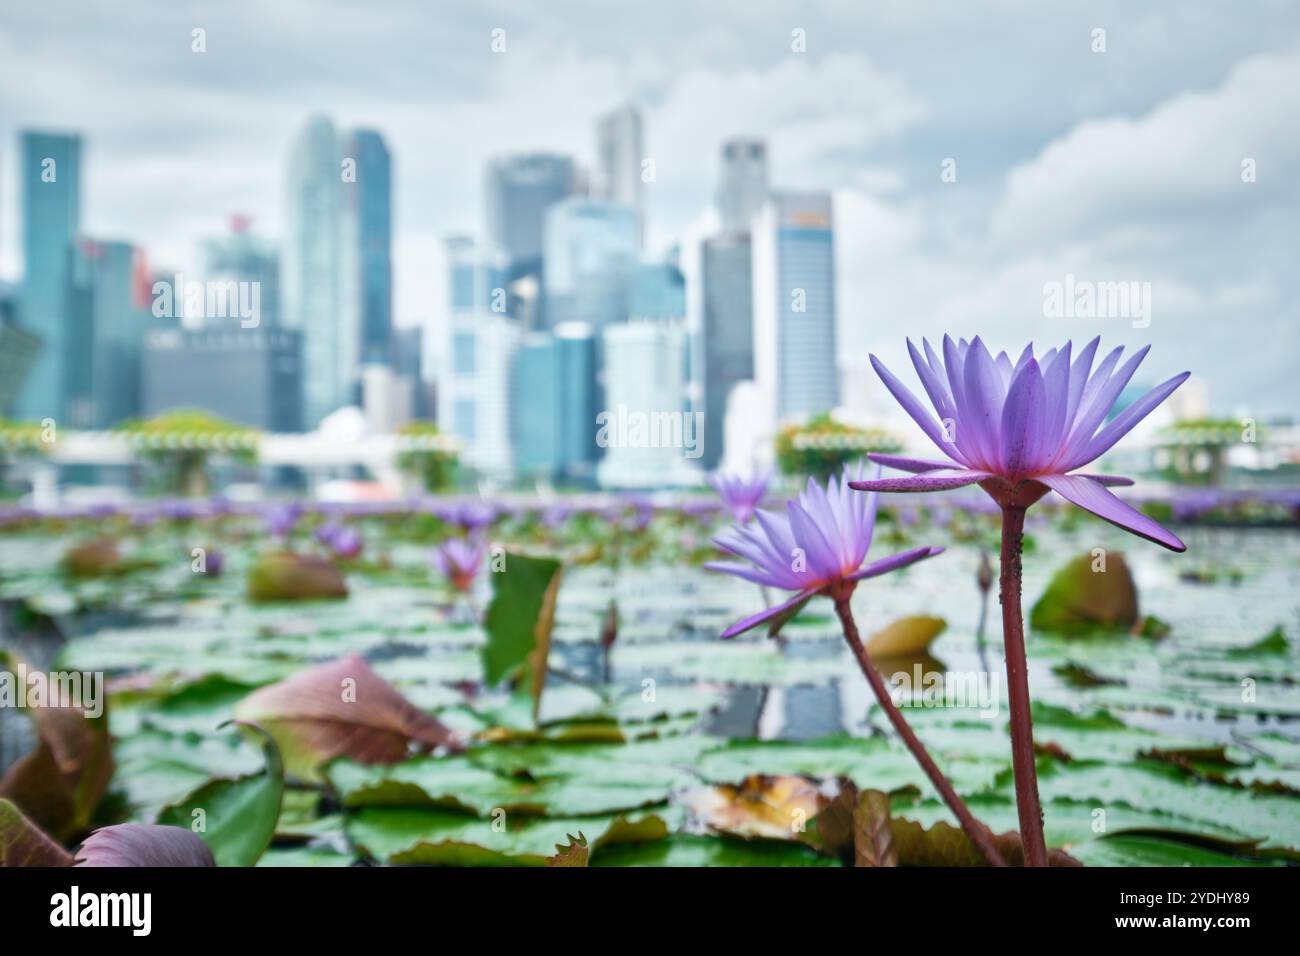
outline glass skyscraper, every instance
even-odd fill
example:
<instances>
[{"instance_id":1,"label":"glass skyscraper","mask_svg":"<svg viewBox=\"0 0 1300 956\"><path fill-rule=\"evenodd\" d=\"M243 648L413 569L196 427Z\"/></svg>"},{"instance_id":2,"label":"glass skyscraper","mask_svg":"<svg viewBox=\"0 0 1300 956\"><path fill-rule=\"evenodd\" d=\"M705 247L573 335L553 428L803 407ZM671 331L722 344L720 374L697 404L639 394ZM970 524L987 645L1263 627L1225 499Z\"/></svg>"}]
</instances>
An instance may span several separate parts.
<instances>
[{"instance_id":1,"label":"glass skyscraper","mask_svg":"<svg viewBox=\"0 0 1300 956\"><path fill-rule=\"evenodd\" d=\"M40 346L18 396L14 411L15 418L37 420L49 417L60 420L66 416L71 392L70 360L73 349L89 349L89 342L78 342L72 334L70 308L73 240L79 229L82 142L79 136L26 130L20 134L19 161L19 192L22 214L22 239L25 267L18 312L24 330L40 338Z\"/></svg>"},{"instance_id":2,"label":"glass skyscraper","mask_svg":"<svg viewBox=\"0 0 1300 956\"><path fill-rule=\"evenodd\" d=\"M541 277L544 223L548 208L573 192L575 177L573 162L569 156L538 153L508 155L491 160L486 168L485 185L486 217L488 242L505 251L509 261L507 280L511 282L526 276Z\"/></svg>"},{"instance_id":3,"label":"glass skyscraper","mask_svg":"<svg viewBox=\"0 0 1300 956\"><path fill-rule=\"evenodd\" d=\"M768 179L766 145L762 140L735 138L723 143L721 154L722 163L716 201L722 228L725 232L748 232L754 216L766 201L768 190Z\"/></svg>"},{"instance_id":4,"label":"glass skyscraper","mask_svg":"<svg viewBox=\"0 0 1300 956\"><path fill-rule=\"evenodd\" d=\"M286 327L301 331L304 425L314 429L326 415L351 402L356 350L347 349L343 303L342 167L339 140L332 122L324 117L312 118L294 143L288 164L286 234L282 273L282 310Z\"/></svg>"},{"instance_id":5,"label":"glass skyscraper","mask_svg":"<svg viewBox=\"0 0 1300 956\"><path fill-rule=\"evenodd\" d=\"M839 403L836 333L832 204L829 193L774 193L753 222L754 376L767 401L773 424L829 411Z\"/></svg>"},{"instance_id":6,"label":"glass skyscraper","mask_svg":"<svg viewBox=\"0 0 1300 956\"><path fill-rule=\"evenodd\" d=\"M547 324L552 327L564 322L577 321L590 326L596 334L609 325L627 320L631 312L633 288L639 257L639 226L635 209L614 203L571 196L552 206L547 213L545 226L544 309Z\"/></svg>"},{"instance_id":7,"label":"glass skyscraper","mask_svg":"<svg viewBox=\"0 0 1300 956\"><path fill-rule=\"evenodd\" d=\"M644 226L642 165L644 157L641 114L632 105L626 105L601 117L597 124L596 148L597 158L593 196L633 208L637 215L641 235Z\"/></svg>"},{"instance_id":8,"label":"glass skyscraper","mask_svg":"<svg viewBox=\"0 0 1300 956\"><path fill-rule=\"evenodd\" d=\"M68 418L73 427L105 429L140 414L142 409L142 367L146 336L160 324L151 311L150 285L143 267L143 252L127 242L78 239L74 244L72 277L72 307L76 346L71 352L72 390Z\"/></svg>"},{"instance_id":9,"label":"glass skyscraper","mask_svg":"<svg viewBox=\"0 0 1300 956\"><path fill-rule=\"evenodd\" d=\"M533 333L525 337L516 355L512 389L512 430L515 453L515 470L520 476L590 483L593 477L597 450L595 439L597 406L596 387L596 347L590 328L579 323L564 323L550 333Z\"/></svg>"},{"instance_id":10,"label":"glass skyscraper","mask_svg":"<svg viewBox=\"0 0 1300 956\"><path fill-rule=\"evenodd\" d=\"M345 144L345 155L356 161L356 182L351 184L345 183L346 215L351 225L346 258L356 257L355 268L357 272L356 306L359 310L360 358L363 364L390 364L392 360L392 279L391 246L392 217L391 158L383 137L376 131L360 129L350 133Z\"/></svg>"},{"instance_id":11,"label":"glass skyscraper","mask_svg":"<svg viewBox=\"0 0 1300 956\"><path fill-rule=\"evenodd\" d=\"M701 251L703 383L705 420L702 464L708 469L716 468L723 457L727 401L735 384L754 378L751 242L747 231L714 237L704 241Z\"/></svg>"}]
</instances>

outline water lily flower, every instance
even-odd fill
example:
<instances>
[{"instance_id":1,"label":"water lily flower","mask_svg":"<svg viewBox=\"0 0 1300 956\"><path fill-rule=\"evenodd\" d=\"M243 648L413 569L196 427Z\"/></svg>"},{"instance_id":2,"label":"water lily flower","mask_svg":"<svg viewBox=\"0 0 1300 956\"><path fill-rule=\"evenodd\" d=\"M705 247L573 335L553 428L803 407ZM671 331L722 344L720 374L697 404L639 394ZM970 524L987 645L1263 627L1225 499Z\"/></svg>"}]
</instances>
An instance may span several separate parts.
<instances>
[{"instance_id":1,"label":"water lily flower","mask_svg":"<svg viewBox=\"0 0 1300 956\"><path fill-rule=\"evenodd\" d=\"M1005 352L993 357L978 336L969 343L944 336L942 360L923 339L924 355L908 340L912 360L938 419L873 354L869 359L885 386L950 461L936 461L873 453L869 457L878 463L913 473L912 477L877 480L855 485L860 491L919 492L947 490L977 483L1001 506L1028 507L1051 490L1078 506L1130 532L1181 553L1185 544L1155 521L1124 503L1106 488L1133 484L1129 478L1076 472L1104 454L1188 378L1189 372L1171 377L1142 396L1108 422L1107 417L1150 348L1146 346L1117 368L1124 348L1116 348L1092 369L1100 338L1095 338L1073 358L1071 342L1036 359L1030 344L1014 364Z\"/></svg>"},{"instance_id":2,"label":"water lily flower","mask_svg":"<svg viewBox=\"0 0 1300 956\"><path fill-rule=\"evenodd\" d=\"M709 476L708 482L717 492L737 523L742 524L748 522L766 495L773 471L768 469L749 476L731 473L716 472Z\"/></svg>"},{"instance_id":3,"label":"water lily flower","mask_svg":"<svg viewBox=\"0 0 1300 956\"><path fill-rule=\"evenodd\" d=\"M773 634L812 598L821 595L832 598L850 648L877 699L901 737L977 847L992 865L1003 865L986 827L976 821L906 722L862 644L849 603L858 582L894 571L943 552L941 547L919 547L863 565L872 541L877 505L877 495L860 496L851 492L848 469L841 477L830 477L824 489L812 478L797 499L787 501L785 514L758 510L752 523L736 525L719 534L714 543L742 560L711 562L704 567L777 589L796 592L791 599L731 625L721 636L727 639L768 621ZM862 465L859 461L854 477L862 479Z\"/></svg>"},{"instance_id":4,"label":"water lily flower","mask_svg":"<svg viewBox=\"0 0 1300 956\"><path fill-rule=\"evenodd\" d=\"M1030 344L1014 363L1005 352L993 357L979 337L955 342L945 335L942 360L923 339L924 356L908 341L910 357L938 419L872 354L870 361L887 388L949 460L934 461L871 453L874 461L913 473L911 477L853 482L857 490L912 492L948 490L978 483L1002 510L1000 582L1012 752L1021 833L1027 865L1047 866L1036 772L1021 603L1022 544L1026 510L1050 491L1127 531L1181 553L1185 544L1161 525L1117 498L1107 487L1133 484L1129 478L1077 472L1104 454L1188 378L1188 371L1167 379L1107 421L1116 402L1150 348L1145 347L1120 365L1123 348L1116 348L1093 369L1100 338L1095 338L1074 358L1071 343L1036 358Z\"/></svg>"},{"instance_id":5,"label":"water lily flower","mask_svg":"<svg viewBox=\"0 0 1300 956\"><path fill-rule=\"evenodd\" d=\"M790 599L731 626L721 636L730 638L772 620L779 626L799 611L813 596L826 595L836 599L851 594L858 581L884 574L942 552L942 548L922 547L891 556L863 566L872 538L876 512L876 495L861 496L850 493L848 470L841 480L832 475L823 489L812 478L797 499L788 501L785 514L756 509L753 524L739 524L724 530L714 540L718 546L748 563L722 561L706 563L706 569L730 574L773 589L796 592ZM862 467L859 463L855 476L862 478Z\"/></svg>"},{"instance_id":6,"label":"water lily flower","mask_svg":"<svg viewBox=\"0 0 1300 956\"><path fill-rule=\"evenodd\" d=\"M481 542L473 542L457 538L449 538L440 544L432 553L431 559L440 572L458 592L469 592L479 572L486 554L486 546Z\"/></svg>"},{"instance_id":7,"label":"water lily flower","mask_svg":"<svg viewBox=\"0 0 1300 956\"><path fill-rule=\"evenodd\" d=\"M329 522L315 529L315 537L331 551L335 557L347 560L355 559L361 554L363 543L362 536L356 528L334 522Z\"/></svg>"}]
</instances>

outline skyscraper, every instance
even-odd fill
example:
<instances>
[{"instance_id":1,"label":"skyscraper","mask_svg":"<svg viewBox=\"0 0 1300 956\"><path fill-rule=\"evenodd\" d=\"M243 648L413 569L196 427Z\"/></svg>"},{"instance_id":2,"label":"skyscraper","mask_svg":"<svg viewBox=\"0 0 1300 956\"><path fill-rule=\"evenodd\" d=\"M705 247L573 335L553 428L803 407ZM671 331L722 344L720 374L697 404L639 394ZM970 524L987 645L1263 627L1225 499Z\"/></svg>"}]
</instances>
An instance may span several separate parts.
<instances>
[{"instance_id":1,"label":"skyscraper","mask_svg":"<svg viewBox=\"0 0 1300 956\"><path fill-rule=\"evenodd\" d=\"M488 241L505 251L508 260L507 283L525 276L540 278L542 267L544 220L549 207L573 192L575 174L572 159L566 156L538 153L508 155L491 160L487 166L485 180L486 217Z\"/></svg>"},{"instance_id":2,"label":"skyscraper","mask_svg":"<svg viewBox=\"0 0 1300 956\"><path fill-rule=\"evenodd\" d=\"M700 476L691 463L696 457L702 437L697 416L686 411L686 336L680 321L638 320L609 326L604 330L605 402L597 420L597 443L606 450L597 468L598 482L605 487L631 487L652 488L695 483Z\"/></svg>"},{"instance_id":3,"label":"skyscraper","mask_svg":"<svg viewBox=\"0 0 1300 956\"><path fill-rule=\"evenodd\" d=\"M755 379L768 403L772 424L832 410L838 403L832 202L827 193L773 193L754 221L752 240L752 271Z\"/></svg>"},{"instance_id":4,"label":"skyscraper","mask_svg":"<svg viewBox=\"0 0 1300 956\"><path fill-rule=\"evenodd\" d=\"M248 220L241 216L231 216L229 235L206 239L202 245L205 273L204 278L212 282L243 282L257 285L258 317L257 326L271 328L279 326L282 320L280 312L280 262L278 253L272 244L257 237L250 230Z\"/></svg>"},{"instance_id":5,"label":"skyscraper","mask_svg":"<svg viewBox=\"0 0 1300 956\"><path fill-rule=\"evenodd\" d=\"M686 315L685 281L681 270L671 262L642 262L635 270L629 310L630 317L640 318L684 319Z\"/></svg>"},{"instance_id":6,"label":"skyscraper","mask_svg":"<svg viewBox=\"0 0 1300 956\"><path fill-rule=\"evenodd\" d=\"M636 212L638 219L638 238L643 235L644 222L642 165L644 158L641 114L629 103L603 116L598 120L596 130L596 166L592 192L595 197L629 207Z\"/></svg>"},{"instance_id":7,"label":"skyscraper","mask_svg":"<svg viewBox=\"0 0 1300 956\"><path fill-rule=\"evenodd\" d=\"M293 432L301 429L300 337L298 331L272 326L244 329L236 323L193 329L159 329L146 336L142 378L143 414L150 416L178 408L200 408L233 422L272 432Z\"/></svg>"},{"instance_id":8,"label":"skyscraper","mask_svg":"<svg viewBox=\"0 0 1300 956\"><path fill-rule=\"evenodd\" d=\"M708 469L716 468L722 459L725 439L725 418L728 398L737 383L752 379L754 375L753 291L751 273L751 242L748 232L733 232L704 240L701 250L702 336L705 436L701 464Z\"/></svg>"},{"instance_id":9,"label":"skyscraper","mask_svg":"<svg viewBox=\"0 0 1300 956\"><path fill-rule=\"evenodd\" d=\"M551 206L546 216L545 231L544 312L548 326L553 327L563 322L576 321L589 325L596 334L610 324L626 321L630 314L632 290L638 262L639 238L636 212L629 207L600 200L571 197Z\"/></svg>"},{"instance_id":10,"label":"skyscraper","mask_svg":"<svg viewBox=\"0 0 1300 956\"><path fill-rule=\"evenodd\" d=\"M517 322L504 313L505 294L498 284L507 260L499 250L464 237L451 237L446 244L449 275L446 319L439 351L437 416L440 430L457 435L464 442L467 464L493 477L508 477L512 470L510 394L513 363L521 332Z\"/></svg>"},{"instance_id":11,"label":"skyscraper","mask_svg":"<svg viewBox=\"0 0 1300 956\"><path fill-rule=\"evenodd\" d=\"M18 323L19 302L18 287L0 280L0 417L11 416L21 388L35 361L40 349L40 340Z\"/></svg>"},{"instance_id":12,"label":"skyscraper","mask_svg":"<svg viewBox=\"0 0 1300 956\"><path fill-rule=\"evenodd\" d=\"M70 425L81 428L107 428L142 413L142 366L146 337L158 324L151 311L148 283L143 280L143 253L130 243L79 238L74 242L71 280L74 339L78 345L71 352L69 368L72 372L70 400L66 414Z\"/></svg>"},{"instance_id":13,"label":"skyscraper","mask_svg":"<svg viewBox=\"0 0 1300 956\"><path fill-rule=\"evenodd\" d=\"M342 208L343 203L341 153L336 129L327 117L313 117L294 143L289 160L287 184L287 229L281 278L284 325L301 332L304 426L310 429L339 407L351 404L358 348L349 348L345 338Z\"/></svg>"},{"instance_id":14,"label":"skyscraper","mask_svg":"<svg viewBox=\"0 0 1300 956\"><path fill-rule=\"evenodd\" d=\"M358 129L347 135L344 147L345 156L354 159L356 164L355 182L344 184L346 233L344 261L355 258L355 263L349 267L357 276L355 296L347 305L358 310L360 361L365 364L388 364L392 362L392 275L391 252L392 213L391 158L383 137L374 130Z\"/></svg>"},{"instance_id":15,"label":"skyscraper","mask_svg":"<svg viewBox=\"0 0 1300 956\"><path fill-rule=\"evenodd\" d=\"M767 199L768 188L766 144L761 140L745 138L734 138L723 143L721 155L722 162L716 202L723 230L727 232L748 232L753 217Z\"/></svg>"},{"instance_id":16,"label":"skyscraper","mask_svg":"<svg viewBox=\"0 0 1300 956\"><path fill-rule=\"evenodd\" d=\"M41 344L15 404L15 418L38 420L48 417L61 419L66 415L70 384L69 367L71 349L89 347L87 342L78 343L70 332L72 244L80 224L81 141L80 136L31 131L20 134L19 181L25 273L19 300L19 320L26 331L39 338Z\"/></svg>"},{"instance_id":17,"label":"skyscraper","mask_svg":"<svg viewBox=\"0 0 1300 956\"><path fill-rule=\"evenodd\" d=\"M516 472L522 476L588 483L593 479L597 448L595 442L595 418L597 411L595 368L596 348L590 328L579 323L563 323L551 333L531 333L524 338L517 354L512 384L512 425Z\"/></svg>"}]
</instances>

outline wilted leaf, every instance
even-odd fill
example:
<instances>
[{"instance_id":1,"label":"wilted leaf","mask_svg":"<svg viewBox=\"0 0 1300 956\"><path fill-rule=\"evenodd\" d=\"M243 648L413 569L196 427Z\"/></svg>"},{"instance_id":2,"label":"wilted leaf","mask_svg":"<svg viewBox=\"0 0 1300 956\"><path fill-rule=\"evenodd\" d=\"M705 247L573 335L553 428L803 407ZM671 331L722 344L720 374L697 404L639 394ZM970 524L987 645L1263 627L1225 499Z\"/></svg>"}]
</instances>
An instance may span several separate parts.
<instances>
[{"instance_id":1,"label":"wilted leaf","mask_svg":"<svg viewBox=\"0 0 1300 956\"><path fill-rule=\"evenodd\" d=\"M867 654L873 659L886 659L909 658L924 655L931 644L946 627L946 622L943 618L920 615L897 619L870 637L866 645Z\"/></svg>"},{"instance_id":2,"label":"wilted leaf","mask_svg":"<svg viewBox=\"0 0 1300 956\"><path fill-rule=\"evenodd\" d=\"M122 824L98 829L86 839L76 855L76 866L111 867L215 867L216 863L207 845L197 836L186 829L170 826L131 824Z\"/></svg>"},{"instance_id":3,"label":"wilted leaf","mask_svg":"<svg viewBox=\"0 0 1300 956\"><path fill-rule=\"evenodd\" d=\"M556 844L556 854L548 859L547 864L551 867L588 867L589 855L589 849L585 835L580 830L576 839L572 834L567 835L568 844Z\"/></svg>"},{"instance_id":4,"label":"wilted leaf","mask_svg":"<svg viewBox=\"0 0 1300 956\"><path fill-rule=\"evenodd\" d=\"M353 655L302 671L291 678L255 691L235 706L236 717L264 728L277 742L288 774L306 780L318 779L318 766L343 755L365 764L390 764L406 758L413 744L425 751L438 747L459 748L459 742L451 730L413 705L371 669L361 657Z\"/></svg>"},{"instance_id":5,"label":"wilted leaf","mask_svg":"<svg viewBox=\"0 0 1300 956\"><path fill-rule=\"evenodd\" d=\"M849 780L841 778L838 796L816 817L814 842L844 859L852 859L856 867L892 867L898 865L898 857L890 821L890 800L888 794L878 790L860 790Z\"/></svg>"},{"instance_id":6,"label":"wilted leaf","mask_svg":"<svg viewBox=\"0 0 1300 956\"><path fill-rule=\"evenodd\" d=\"M10 766L0 781L0 796L12 801L41 828L57 839L69 839L84 831L112 776L113 762L106 714L90 719L79 706L30 708L27 713L33 721L39 739L35 748Z\"/></svg>"},{"instance_id":7,"label":"wilted leaf","mask_svg":"<svg viewBox=\"0 0 1300 956\"><path fill-rule=\"evenodd\" d=\"M110 575L118 572L122 566L122 559L116 543L110 538L99 538L72 546L64 555L61 564L64 573L74 578L89 578Z\"/></svg>"},{"instance_id":8,"label":"wilted leaf","mask_svg":"<svg viewBox=\"0 0 1300 956\"><path fill-rule=\"evenodd\" d=\"M776 776L753 774L738 785L721 785L697 792L692 808L702 821L715 831L745 838L798 839L806 830L807 824L825 808L829 801L814 782L806 777L790 775Z\"/></svg>"},{"instance_id":9,"label":"wilted leaf","mask_svg":"<svg viewBox=\"0 0 1300 956\"><path fill-rule=\"evenodd\" d=\"M247 596L253 602L291 601L347 598L348 590L344 577L332 560L321 556L286 552L264 554L248 573Z\"/></svg>"},{"instance_id":10,"label":"wilted leaf","mask_svg":"<svg viewBox=\"0 0 1300 956\"><path fill-rule=\"evenodd\" d=\"M1104 556L1080 555L1069 562L1055 574L1043 595L1034 606L1031 615L1032 629L1076 635L1099 629L1131 629L1138 619L1138 598L1135 584L1123 554L1108 551Z\"/></svg>"},{"instance_id":11,"label":"wilted leaf","mask_svg":"<svg viewBox=\"0 0 1300 956\"><path fill-rule=\"evenodd\" d=\"M892 818L891 826L897 849L898 864L902 866L986 866L987 862L963 830L944 821L937 822L927 829L919 823L902 818ZM1018 867L1024 865L1024 853L1019 833L1010 831L993 837L995 847L1008 866ZM1049 849L1048 854L1048 866L1077 866L1082 865L1063 850Z\"/></svg>"},{"instance_id":12,"label":"wilted leaf","mask_svg":"<svg viewBox=\"0 0 1300 956\"><path fill-rule=\"evenodd\" d=\"M219 866L253 866L272 841L280 813L283 788L283 769L278 749L273 738L259 728L253 727L262 737L266 766L261 772L236 778L218 778L208 781L179 802L163 809L156 820L159 824L187 828L199 835L210 848Z\"/></svg>"},{"instance_id":13,"label":"wilted leaf","mask_svg":"<svg viewBox=\"0 0 1300 956\"><path fill-rule=\"evenodd\" d=\"M0 799L0 867L52 867L71 866L74 858L31 821L9 800Z\"/></svg>"}]
</instances>

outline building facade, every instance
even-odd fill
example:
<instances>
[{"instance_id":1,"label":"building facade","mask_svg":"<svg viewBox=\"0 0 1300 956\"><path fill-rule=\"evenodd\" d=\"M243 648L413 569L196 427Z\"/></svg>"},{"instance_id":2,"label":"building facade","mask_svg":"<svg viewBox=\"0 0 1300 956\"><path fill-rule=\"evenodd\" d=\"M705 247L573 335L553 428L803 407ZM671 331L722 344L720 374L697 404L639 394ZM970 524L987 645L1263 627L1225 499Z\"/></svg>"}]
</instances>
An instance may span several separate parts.
<instances>
[{"instance_id":1,"label":"building facade","mask_svg":"<svg viewBox=\"0 0 1300 956\"><path fill-rule=\"evenodd\" d=\"M22 219L21 232L25 272L19 295L19 320L25 331L39 340L39 347L14 404L14 417L28 420L65 419L72 394L71 351L79 346L73 334L70 308L73 242L80 228L82 142L80 136L26 130L19 135L19 198Z\"/></svg>"},{"instance_id":2,"label":"building facade","mask_svg":"<svg viewBox=\"0 0 1300 956\"><path fill-rule=\"evenodd\" d=\"M179 408L200 408L231 421L270 432L294 432L302 430L301 336L296 330L283 328L240 329L237 324L218 328L157 330L147 336L143 364L143 412L148 417Z\"/></svg>"},{"instance_id":3,"label":"building facade","mask_svg":"<svg viewBox=\"0 0 1300 956\"><path fill-rule=\"evenodd\" d=\"M836 329L834 238L831 197L826 193L784 193L772 195L755 218L752 236L752 285L754 324L754 378L766 397L772 425L830 411L839 404Z\"/></svg>"}]
</instances>

